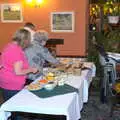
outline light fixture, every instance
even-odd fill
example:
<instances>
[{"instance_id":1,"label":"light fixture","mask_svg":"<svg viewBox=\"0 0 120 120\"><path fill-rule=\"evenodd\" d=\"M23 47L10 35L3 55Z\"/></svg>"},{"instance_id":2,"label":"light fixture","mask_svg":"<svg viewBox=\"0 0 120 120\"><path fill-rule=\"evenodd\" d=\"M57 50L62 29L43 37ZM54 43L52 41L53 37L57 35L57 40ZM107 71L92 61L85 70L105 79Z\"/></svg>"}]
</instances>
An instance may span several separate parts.
<instances>
[{"instance_id":1,"label":"light fixture","mask_svg":"<svg viewBox=\"0 0 120 120\"><path fill-rule=\"evenodd\" d=\"M35 7L39 7L43 4L44 0L26 0L26 3L30 5Z\"/></svg>"}]
</instances>

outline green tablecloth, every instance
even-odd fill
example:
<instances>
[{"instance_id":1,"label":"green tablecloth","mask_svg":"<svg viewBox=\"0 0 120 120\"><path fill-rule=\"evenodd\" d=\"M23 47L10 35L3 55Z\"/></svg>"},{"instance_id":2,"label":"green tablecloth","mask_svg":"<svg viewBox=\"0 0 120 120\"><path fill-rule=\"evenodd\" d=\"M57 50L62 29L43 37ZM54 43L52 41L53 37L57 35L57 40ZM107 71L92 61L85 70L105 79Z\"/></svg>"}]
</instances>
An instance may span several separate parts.
<instances>
[{"instance_id":1,"label":"green tablecloth","mask_svg":"<svg viewBox=\"0 0 120 120\"><path fill-rule=\"evenodd\" d=\"M41 98L45 98L54 96L59 95L65 94L73 92L78 92L78 89L75 88L69 85L66 84L62 86L57 86L52 90L50 90L50 91L43 88L39 90L35 91L31 91L31 92Z\"/></svg>"}]
</instances>

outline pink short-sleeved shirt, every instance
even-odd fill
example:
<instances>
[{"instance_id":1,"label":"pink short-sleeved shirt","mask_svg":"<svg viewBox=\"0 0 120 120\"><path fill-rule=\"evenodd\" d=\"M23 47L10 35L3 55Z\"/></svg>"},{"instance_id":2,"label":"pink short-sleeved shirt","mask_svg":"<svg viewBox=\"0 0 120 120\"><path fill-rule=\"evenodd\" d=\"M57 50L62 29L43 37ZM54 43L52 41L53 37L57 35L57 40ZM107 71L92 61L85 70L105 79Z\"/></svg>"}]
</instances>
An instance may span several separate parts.
<instances>
[{"instance_id":1,"label":"pink short-sleeved shirt","mask_svg":"<svg viewBox=\"0 0 120 120\"><path fill-rule=\"evenodd\" d=\"M27 75L16 75L15 71L14 70L14 63L20 61L24 62L23 63L23 69L25 69L29 67L28 62L23 51L21 47L16 44L12 42L13 43L9 43L4 49L1 56L1 62L3 66L3 67L0 71L0 87L3 88L11 90L20 90L24 87L26 76Z\"/></svg>"}]
</instances>

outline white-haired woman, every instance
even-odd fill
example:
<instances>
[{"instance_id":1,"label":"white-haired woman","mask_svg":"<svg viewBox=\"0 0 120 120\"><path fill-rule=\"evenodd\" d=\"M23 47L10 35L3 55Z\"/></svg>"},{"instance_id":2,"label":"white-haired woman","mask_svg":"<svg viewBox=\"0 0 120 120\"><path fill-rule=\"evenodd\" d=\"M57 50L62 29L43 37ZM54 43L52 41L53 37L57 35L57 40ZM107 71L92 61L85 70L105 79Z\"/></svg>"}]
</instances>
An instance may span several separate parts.
<instances>
[{"instance_id":1,"label":"white-haired woman","mask_svg":"<svg viewBox=\"0 0 120 120\"><path fill-rule=\"evenodd\" d=\"M34 74L30 73L28 77L29 79L34 80L42 74L39 74L42 73L44 63L46 62L44 61L47 61L55 65L59 65L60 64L58 60L54 57L53 57L49 51L46 47L44 47L46 43L46 42L48 39L48 33L46 31L40 30L42 31L36 31L36 32L33 37L33 40L31 46L25 49L25 53L28 59L30 65L35 67L39 67L38 68L40 72L40 73L37 74Z\"/></svg>"}]
</instances>

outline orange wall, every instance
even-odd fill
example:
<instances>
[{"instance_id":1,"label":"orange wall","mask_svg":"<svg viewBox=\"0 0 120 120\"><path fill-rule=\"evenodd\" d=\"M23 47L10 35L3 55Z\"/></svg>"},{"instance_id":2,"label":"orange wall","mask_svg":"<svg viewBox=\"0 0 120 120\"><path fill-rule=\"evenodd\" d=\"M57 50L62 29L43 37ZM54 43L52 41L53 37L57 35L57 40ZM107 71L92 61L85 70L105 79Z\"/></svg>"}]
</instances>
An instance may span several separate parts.
<instances>
[{"instance_id":1,"label":"orange wall","mask_svg":"<svg viewBox=\"0 0 120 120\"><path fill-rule=\"evenodd\" d=\"M87 11L87 1L89 0L45 0L45 2L40 8L36 8L29 6L21 0L1 0L0 3L1 4L7 2L5 1L9 1L11 3L22 2L23 9L23 13L24 21L21 23L2 23L0 20L0 50L2 49L5 44L9 41L11 41L11 37L14 32L20 27L24 25L25 22L33 22L37 27L37 29L43 29L48 31L49 33L49 37L52 38L63 38L64 40L64 45L61 45L57 46L57 54L60 55L74 55L85 56L86 54L86 44L87 36L86 38L87 24ZM50 13L53 12L69 12L73 11L75 14L75 31L72 33L64 33L66 32L61 33L57 33L51 32L50 27Z\"/></svg>"}]
</instances>

